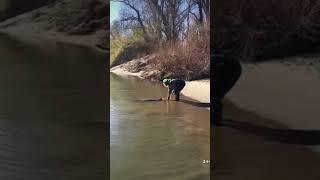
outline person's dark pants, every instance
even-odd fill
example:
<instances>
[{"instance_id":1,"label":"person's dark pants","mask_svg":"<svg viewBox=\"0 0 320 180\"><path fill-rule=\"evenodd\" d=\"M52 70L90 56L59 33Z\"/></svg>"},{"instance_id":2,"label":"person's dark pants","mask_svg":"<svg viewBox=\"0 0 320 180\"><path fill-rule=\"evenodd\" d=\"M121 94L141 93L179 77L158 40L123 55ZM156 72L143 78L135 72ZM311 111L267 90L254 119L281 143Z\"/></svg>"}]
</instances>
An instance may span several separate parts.
<instances>
[{"instance_id":1,"label":"person's dark pants","mask_svg":"<svg viewBox=\"0 0 320 180\"><path fill-rule=\"evenodd\" d=\"M185 86L185 81L181 80L176 80L176 88L174 90L175 96L175 100L178 101L180 100L180 92Z\"/></svg>"},{"instance_id":2,"label":"person's dark pants","mask_svg":"<svg viewBox=\"0 0 320 180\"><path fill-rule=\"evenodd\" d=\"M213 125L220 125L223 119L223 107L222 100L228 91L232 88L239 78L241 74L241 66L239 62L237 61L224 61L222 62L217 62L213 68Z\"/></svg>"}]
</instances>

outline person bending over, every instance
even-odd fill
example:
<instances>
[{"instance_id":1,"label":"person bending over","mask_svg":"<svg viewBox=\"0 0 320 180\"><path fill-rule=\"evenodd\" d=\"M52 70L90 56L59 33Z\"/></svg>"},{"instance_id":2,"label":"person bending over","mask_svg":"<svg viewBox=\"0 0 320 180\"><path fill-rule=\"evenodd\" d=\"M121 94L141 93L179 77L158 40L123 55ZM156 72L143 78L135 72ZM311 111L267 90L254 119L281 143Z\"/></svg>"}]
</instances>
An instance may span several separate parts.
<instances>
[{"instance_id":1,"label":"person bending over","mask_svg":"<svg viewBox=\"0 0 320 180\"><path fill-rule=\"evenodd\" d=\"M180 94L181 90L185 87L185 82L184 80L174 79L163 79L163 81L162 81L164 86L168 88L168 91L167 100L170 100L171 94L174 93L175 95L175 100L178 101L180 100Z\"/></svg>"}]
</instances>

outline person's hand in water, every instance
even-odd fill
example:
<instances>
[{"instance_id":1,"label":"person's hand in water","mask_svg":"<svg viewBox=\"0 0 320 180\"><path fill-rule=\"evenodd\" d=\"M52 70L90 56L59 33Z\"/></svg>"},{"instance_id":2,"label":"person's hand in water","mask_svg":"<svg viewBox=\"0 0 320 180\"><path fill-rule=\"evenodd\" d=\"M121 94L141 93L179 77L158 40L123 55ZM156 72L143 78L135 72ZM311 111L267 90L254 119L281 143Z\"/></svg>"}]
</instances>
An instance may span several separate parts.
<instances>
[{"instance_id":1,"label":"person's hand in water","mask_svg":"<svg viewBox=\"0 0 320 180\"><path fill-rule=\"evenodd\" d=\"M169 101L165 98L161 97L160 100L163 101Z\"/></svg>"}]
</instances>

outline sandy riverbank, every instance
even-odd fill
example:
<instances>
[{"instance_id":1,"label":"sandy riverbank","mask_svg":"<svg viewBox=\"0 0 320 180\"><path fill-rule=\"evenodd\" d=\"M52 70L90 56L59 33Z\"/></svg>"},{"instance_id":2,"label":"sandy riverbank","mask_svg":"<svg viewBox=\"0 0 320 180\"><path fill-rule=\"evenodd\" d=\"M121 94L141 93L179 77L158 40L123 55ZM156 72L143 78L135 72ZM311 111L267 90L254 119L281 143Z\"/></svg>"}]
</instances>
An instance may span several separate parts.
<instances>
[{"instance_id":1,"label":"sandy riverbank","mask_svg":"<svg viewBox=\"0 0 320 180\"><path fill-rule=\"evenodd\" d=\"M242 64L243 70L242 76L236 85L227 96L224 106L225 116L224 126L212 129L212 137L211 148L214 152L214 180L267 180L271 179L296 180L303 179L314 180L319 179L320 175L318 168L320 164L319 146L320 130L319 131L320 124L317 111L320 103L320 97L317 93L320 89L320 81L319 56L314 56L296 57L256 64Z\"/></svg>"},{"instance_id":2,"label":"sandy riverbank","mask_svg":"<svg viewBox=\"0 0 320 180\"><path fill-rule=\"evenodd\" d=\"M227 96L234 104L244 109L255 112L263 116L274 120L295 129L320 129L319 113L320 97L320 68L320 55L316 56L312 56L289 58L286 59L281 62L278 60L256 64L242 64L243 73L240 79L236 85Z\"/></svg>"},{"instance_id":3,"label":"sandy riverbank","mask_svg":"<svg viewBox=\"0 0 320 180\"><path fill-rule=\"evenodd\" d=\"M22 40L26 40L32 42L47 40L53 42L58 42L87 47L101 53L108 53L108 48L106 23L107 15L100 12L102 8L106 6L105 3L101 3L88 0L86 3L89 5L91 4L96 7L96 12L90 12L84 8L84 2L69 1L65 0L63 1L54 3L20 15L6 20L0 23L0 33L8 34ZM90 20L84 20L89 18L92 16Z\"/></svg>"},{"instance_id":4,"label":"sandy riverbank","mask_svg":"<svg viewBox=\"0 0 320 180\"><path fill-rule=\"evenodd\" d=\"M0 29L0 33L7 34L20 40L37 43L45 41L49 42L62 43L66 43L71 45L87 47L99 53L107 54L108 52L107 50L97 47L96 44L99 38L97 37L100 32L96 32L98 33L94 35L82 36L69 36L71 35L53 33L43 32L36 33L31 31L27 32L19 30L25 28L23 25L23 27L19 27L3 29Z\"/></svg>"},{"instance_id":5,"label":"sandy riverbank","mask_svg":"<svg viewBox=\"0 0 320 180\"><path fill-rule=\"evenodd\" d=\"M190 98L203 103L210 103L210 80L208 79L201 79L203 80L187 81L186 80L186 85L184 89L181 92L183 95ZM152 68L147 65L142 69L141 70L136 72L135 70L129 70L130 68L129 67L135 66L135 64L147 63L147 62L149 58L148 56L147 58L137 59L121 65L116 66L112 68L111 68L110 72L121 76L135 76L144 79L152 76L158 73L156 70L152 70Z\"/></svg>"}]
</instances>

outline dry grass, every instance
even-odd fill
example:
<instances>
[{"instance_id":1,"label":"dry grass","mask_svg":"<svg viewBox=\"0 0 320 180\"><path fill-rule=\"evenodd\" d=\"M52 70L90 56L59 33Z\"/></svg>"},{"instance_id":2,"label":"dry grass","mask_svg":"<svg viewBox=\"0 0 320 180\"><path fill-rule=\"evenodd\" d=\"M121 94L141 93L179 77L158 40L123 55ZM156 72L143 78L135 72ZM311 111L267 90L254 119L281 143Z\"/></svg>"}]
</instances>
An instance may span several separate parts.
<instances>
[{"instance_id":1,"label":"dry grass","mask_svg":"<svg viewBox=\"0 0 320 180\"><path fill-rule=\"evenodd\" d=\"M259 30L273 30L273 29L290 31L299 29L303 28L310 29L315 25L319 25L319 19L317 18L320 14L320 0L271 0L267 1L261 0L246 0L245 3L240 1L234 2L234 5L230 7L230 13L234 13L234 18L252 28Z\"/></svg>"},{"instance_id":2,"label":"dry grass","mask_svg":"<svg viewBox=\"0 0 320 180\"><path fill-rule=\"evenodd\" d=\"M271 0L267 1L263 0L231 0L220 4L216 9L220 9L217 16L219 23L219 30L218 35L223 34L221 37L224 41L219 41L220 47L228 48L232 47L238 50L235 50L237 55L248 58L253 57L276 56L282 53L286 54L308 49L314 45L313 43L320 43L320 0ZM227 47L221 44L228 44Z\"/></svg>"},{"instance_id":3,"label":"dry grass","mask_svg":"<svg viewBox=\"0 0 320 180\"><path fill-rule=\"evenodd\" d=\"M205 78L209 78L210 68L210 37L209 32L210 32L208 27L198 27L192 30L193 34L190 34L188 38L182 42L168 43L158 49L155 53L155 57L152 61L152 65L161 72L162 79L164 77L178 78L188 80L192 80Z\"/></svg>"}]
</instances>

